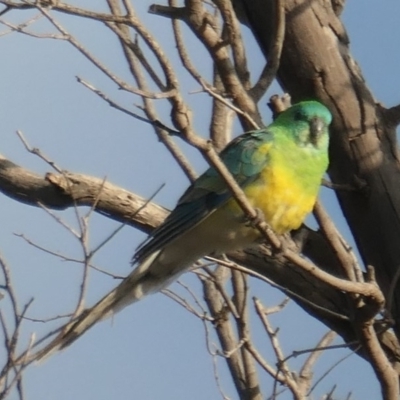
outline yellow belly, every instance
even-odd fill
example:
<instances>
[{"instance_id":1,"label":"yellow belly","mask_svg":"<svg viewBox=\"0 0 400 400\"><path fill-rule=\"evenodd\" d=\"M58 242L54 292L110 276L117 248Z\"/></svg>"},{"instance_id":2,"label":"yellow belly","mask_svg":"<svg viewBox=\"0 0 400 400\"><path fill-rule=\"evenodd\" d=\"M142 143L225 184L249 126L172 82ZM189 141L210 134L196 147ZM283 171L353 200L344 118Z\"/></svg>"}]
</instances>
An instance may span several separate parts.
<instances>
[{"instance_id":1,"label":"yellow belly","mask_svg":"<svg viewBox=\"0 0 400 400\"><path fill-rule=\"evenodd\" d=\"M253 207L260 209L262 212L266 221L276 233L281 234L297 228L301 225L308 213L310 213L315 203L318 191L318 185L311 189L302 187L300 182L293 178L293 174L284 169L276 168L273 170L269 169L262 173L261 179L251 184L245 188L245 192ZM231 200L227 205L233 212L239 212L239 207L235 201Z\"/></svg>"}]
</instances>

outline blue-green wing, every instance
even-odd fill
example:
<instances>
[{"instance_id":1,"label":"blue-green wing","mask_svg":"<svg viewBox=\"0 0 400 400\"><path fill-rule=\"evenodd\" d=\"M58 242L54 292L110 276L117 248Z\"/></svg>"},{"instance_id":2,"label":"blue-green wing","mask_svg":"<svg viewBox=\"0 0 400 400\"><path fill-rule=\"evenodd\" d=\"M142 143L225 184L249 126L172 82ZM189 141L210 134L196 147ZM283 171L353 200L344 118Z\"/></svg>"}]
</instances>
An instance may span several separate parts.
<instances>
[{"instance_id":1,"label":"blue-green wing","mask_svg":"<svg viewBox=\"0 0 400 400\"><path fill-rule=\"evenodd\" d=\"M215 169L211 168L201 175L186 191L180 199L176 207L166 219L149 237L139 248L133 258L133 262L141 261L153 252L159 249L196 225L228 200L232 195ZM258 177L260 172L268 162L268 155L263 151L261 155L257 150L265 144L273 144L273 131L264 129L246 133L233 140L220 154L222 160L241 187L244 187Z\"/></svg>"}]
</instances>

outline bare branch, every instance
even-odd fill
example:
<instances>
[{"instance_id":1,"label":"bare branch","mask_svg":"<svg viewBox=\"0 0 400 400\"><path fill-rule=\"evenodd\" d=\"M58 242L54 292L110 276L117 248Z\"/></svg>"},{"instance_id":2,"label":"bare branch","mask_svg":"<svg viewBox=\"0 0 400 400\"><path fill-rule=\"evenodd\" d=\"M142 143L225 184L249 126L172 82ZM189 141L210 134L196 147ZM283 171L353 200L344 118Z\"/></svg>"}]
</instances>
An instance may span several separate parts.
<instances>
[{"instance_id":1,"label":"bare branch","mask_svg":"<svg viewBox=\"0 0 400 400\"><path fill-rule=\"evenodd\" d=\"M268 62L264 68L257 82L249 92L257 103L268 89L275 78L279 67L285 34L286 27L285 22L285 13L283 0L276 0L274 3L274 7L276 15L274 19L274 23L275 27L274 31L274 35L272 39L271 48L269 52Z\"/></svg>"},{"instance_id":2,"label":"bare branch","mask_svg":"<svg viewBox=\"0 0 400 400\"><path fill-rule=\"evenodd\" d=\"M250 89L250 74L248 70L245 49L242 39L240 26L233 8L232 2L229 0L213 0L219 9L224 22L224 31L226 34L227 39L232 48L232 52L234 64L237 75L246 91Z\"/></svg>"},{"instance_id":3,"label":"bare branch","mask_svg":"<svg viewBox=\"0 0 400 400\"><path fill-rule=\"evenodd\" d=\"M217 151L220 152L227 144L230 140L231 136L233 122L236 115L233 110L225 105L214 97L213 99L212 114L210 124L210 138ZM220 92L224 90L222 81L217 70L214 68L214 81L213 83L217 91Z\"/></svg>"},{"instance_id":4,"label":"bare branch","mask_svg":"<svg viewBox=\"0 0 400 400\"><path fill-rule=\"evenodd\" d=\"M70 15L82 17L92 19L96 21L103 21L124 23L129 25L130 19L126 16L116 16L104 13L100 13L70 5L61 1L56 1L51 4L51 10L62 12ZM1 4L8 6L7 11L15 9L23 10L36 9L40 7L40 2L29 3L24 1L25 2L17 2L13 0L2 0Z\"/></svg>"},{"instance_id":5,"label":"bare branch","mask_svg":"<svg viewBox=\"0 0 400 400\"><path fill-rule=\"evenodd\" d=\"M83 79L77 76L76 78L78 82L93 92L105 101L112 107L132 117L141 121L142 122L147 123L163 130L171 134L179 135L179 132L168 127L157 120L156 121L152 121L138 114L131 111L120 105L111 99L105 94L101 91Z\"/></svg>"},{"instance_id":6,"label":"bare branch","mask_svg":"<svg viewBox=\"0 0 400 400\"><path fill-rule=\"evenodd\" d=\"M227 46L220 37L219 33L216 28L214 17L203 8L203 3L199 0L188 0L186 3L186 15L184 20L203 43L213 59L218 70L227 92L233 99L236 106L240 109L248 114L259 126L262 125L260 116L257 109L256 105L248 94L245 88L236 73L234 66L231 62ZM160 6L153 7L152 12L161 10Z\"/></svg>"},{"instance_id":7,"label":"bare branch","mask_svg":"<svg viewBox=\"0 0 400 400\"><path fill-rule=\"evenodd\" d=\"M350 281L364 282L363 274L355 256L351 248L336 228L321 204L317 201L314 207L314 215L330 245L331 245L342 266L347 277Z\"/></svg>"},{"instance_id":8,"label":"bare branch","mask_svg":"<svg viewBox=\"0 0 400 400\"><path fill-rule=\"evenodd\" d=\"M218 293L218 289L212 281L207 279L203 281L204 298L212 316L215 321L215 329L222 347L223 354L230 354L226 361L234 382L236 389L243 399L249 389L245 384L246 381L243 372L243 366L238 353L236 352L231 353L232 350L236 348L236 339L230 322L228 318L228 311L225 306L224 300ZM225 280L227 272L226 270L220 269L217 277L220 281L222 285Z\"/></svg>"},{"instance_id":9,"label":"bare branch","mask_svg":"<svg viewBox=\"0 0 400 400\"><path fill-rule=\"evenodd\" d=\"M378 338L373 326L373 321L358 321L357 328L360 334L360 341L370 358L372 368L373 368L379 380L381 385L383 398L386 400L391 400L399 398L399 380L397 372L394 370L393 366L387 357L379 343Z\"/></svg>"},{"instance_id":10,"label":"bare branch","mask_svg":"<svg viewBox=\"0 0 400 400\"><path fill-rule=\"evenodd\" d=\"M117 221L126 223L147 231L158 225L167 215L167 209L149 203L133 220L132 217L138 209L146 204L147 200L107 182L103 184L103 180L98 178L66 172L62 174L47 173L44 178L15 164L0 155L0 191L10 197L27 204L35 206L42 204L45 208L64 209L78 205L92 206L97 201L96 211ZM99 188L103 186L101 194L98 198Z\"/></svg>"},{"instance_id":11,"label":"bare branch","mask_svg":"<svg viewBox=\"0 0 400 400\"><path fill-rule=\"evenodd\" d=\"M241 272L234 270L232 272L232 283L234 294L234 302L240 316L240 319L236 319L237 329L240 342L247 342L249 335L249 310L247 306L248 295L247 276ZM247 348L244 345L241 349L241 353L244 373L246 378L246 383L248 387L252 388L254 399L262 399L258 376L255 366L254 360Z\"/></svg>"},{"instance_id":12,"label":"bare branch","mask_svg":"<svg viewBox=\"0 0 400 400\"><path fill-rule=\"evenodd\" d=\"M334 331L328 331L321 339L317 344L314 351L313 350L307 359L306 359L301 368L298 376L299 384L303 393L309 393L309 389L311 384L311 379L313 375L313 369L316 362L320 355L322 354L320 350L321 348L325 348L330 345L337 335Z\"/></svg>"},{"instance_id":13,"label":"bare branch","mask_svg":"<svg viewBox=\"0 0 400 400\"><path fill-rule=\"evenodd\" d=\"M143 66L148 70L146 58L142 57L137 44L133 48L131 43L135 43L130 38L129 31L126 25L122 24L117 27L113 28L113 31L118 34L125 56L133 76L139 87L144 90L148 90L148 85L145 77L139 65ZM144 40L158 61L163 71L166 78L168 87L178 87L178 80L172 66L160 48L156 41L140 22L137 17L133 15L133 9L131 6L129 14L134 27ZM167 131L156 126L156 132L160 140L167 148L175 160L182 169L191 182L196 178L196 174L188 161L176 144L172 140ZM158 119L154 106L150 99L142 98L144 106L143 109L149 119L153 121ZM183 107L185 108L184 112L187 113L187 109L179 93L176 91L173 96L169 99L177 113ZM114 14L119 14L121 11L115 2L111 1L109 3L111 9ZM154 74L150 73L155 84L160 86L160 81ZM190 125L190 117L185 123L185 129Z\"/></svg>"},{"instance_id":14,"label":"bare branch","mask_svg":"<svg viewBox=\"0 0 400 400\"><path fill-rule=\"evenodd\" d=\"M294 398L299 400L304 398L304 394L295 379L293 379L293 376L285 360L279 341L277 337L278 330L274 330L271 325L267 317L267 315L262 304L257 298L253 298L254 305L257 313L267 333L276 357L278 366L277 375L280 371L283 375L283 378L285 383L289 388L293 394ZM277 380L274 380L274 392L276 392L276 388Z\"/></svg>"},{"instance_id":15,"label":"bare branch","mask_svg":"<svg viewBox=\"0 0 400 400\"><path fill-rule=\"evenodd\" d=\"M321 382L325 377L329 375L329 373L341 363L350 357L355 353L351 352L350 353L342 357L332 365L318 378L310 389L307 395L310 395Z\"/></svg>"}]
</instances>

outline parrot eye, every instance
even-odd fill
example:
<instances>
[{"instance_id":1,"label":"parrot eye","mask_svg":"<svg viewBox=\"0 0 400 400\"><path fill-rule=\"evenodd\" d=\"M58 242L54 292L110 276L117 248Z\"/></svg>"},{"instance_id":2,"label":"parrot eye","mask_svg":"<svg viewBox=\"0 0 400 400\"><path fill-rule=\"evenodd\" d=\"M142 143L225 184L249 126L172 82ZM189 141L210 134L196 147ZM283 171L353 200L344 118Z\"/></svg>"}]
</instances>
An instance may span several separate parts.
<instances>
[{"instance_id":1,"label":"parrot eye","mask_svg":"<svg viewBox=\"0 0 400 400\"><path fill-rule=\"evenodd\" d=\"M298 110L297 110L294 115L294 120L297 121L305 120L306 119L304 113L302 111Z\"/></svg>"}]
</instances>

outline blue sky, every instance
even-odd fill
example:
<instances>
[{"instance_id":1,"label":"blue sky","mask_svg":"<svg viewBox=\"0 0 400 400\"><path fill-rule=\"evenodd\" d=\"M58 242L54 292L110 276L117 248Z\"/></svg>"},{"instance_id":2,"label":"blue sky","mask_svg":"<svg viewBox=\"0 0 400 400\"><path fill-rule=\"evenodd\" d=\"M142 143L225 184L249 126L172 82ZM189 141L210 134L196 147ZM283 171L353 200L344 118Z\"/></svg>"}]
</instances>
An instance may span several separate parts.
<instances>
[{"instance_id":1,"label":"blue sky","mask_svg":"<svg viewBox=\"0 0 400 400\"><path fill-rule=\"evenodd\" d=\"M137 103L138 99L119 91L67 43L49 39L37 39L15 34L0 36L1 71L0 80L0 153L15 162L39 173L46 173L50 167L25 151L15 132L19 128L33 147L38 147L64 169L101 177L145 197L150 196L162 183L167 184L155 200L170 209L187 185L187 180L148 126L112 109L75 81L78 74L129 107ZM33 366L26 374L25 389L27 399L127 399L156 400L160 399L191 400L218 399L211 358L206 352L203 326L199 321L161 293L121 312L113 319L97 325L69 349L41 364ZM22 304L35 297L28 315L35 318L44 318L69 311L78 294L81 270L79 266L61 261L31 247L15 234L22 234L47 248L69 255L80 256L82 251L77 241L44 212L0 196L0 251L10 266L15 287ZM399 100L400 40L400 4L397 0L353 2L346 4L343 19L350 37L352 52L377 100L388 106L396 105ZM370 367L356 356L352 356L333 371L316 392L316 398L337 383L337 398L343 398L352 390L354 399L379 398L379 389ZM282 345L286 353L312 347L327 329L290 304L283 313L271 319L279 327ZM118 74L128 80L129 76L117 43L106 30L89 21L77 21L65 16L58 17L94 53ZM145 235L125 227L115 240L104 248L95 259L97 265L119 274L130 272L129 261L136 246ZM193 110L196 130L207 134L209 105L207 95L193 93L199 87L182 71L182 87ZM147 26L159 40L180 71L176 58L168 21L145 13L150 1L143 0L138 2L138 10ZM118 225L95 214L91 219L90 242L94 247ZM87 304L91 304L116 284L99 273L92 272ZM283 300L283 295L262 283L251 279L252 290L268 306ZM256 76L263 66L263 59L245 29L251 70ZM317 376L350 351L328 351L317 365ZM261 352L274 364L271 349L255 319L253 331ZM223 390L232 400L236 397L223 363L218 361ZM325 190L323 197L340 229L345 229L340 212ZM195 151L180 143L198 171L204 170L206 164ZM197 65L201 66L205 53L193 38L188 38ZM27 323L24 341L28 340L30 330L43 333L50 329L42 324ZM76 228L75 212L69 210L58 214ZM198 288L198 283L189 273L181 279L188 284ZM265 104L268 94L262 106L265 123L271 119ZM265 379L262 384L266 394L271 392L271 382ZM168 122L168 110L160 104L159 113ZM47 26L41 23L36 28L44 33ZM281 91L275 84L268 95ZM7 313L7 304L1 302L1 311ZM301 359L290 364L295 368L300 365ZM236 125L233 135L241 133ZM205 74L211 73L209 67L205 66ZM79 4L90 6L90 0ZM0 34L7 28L0 26ZM182 291L177 284L174 289Z\"/></svg>"}]
</instances>

